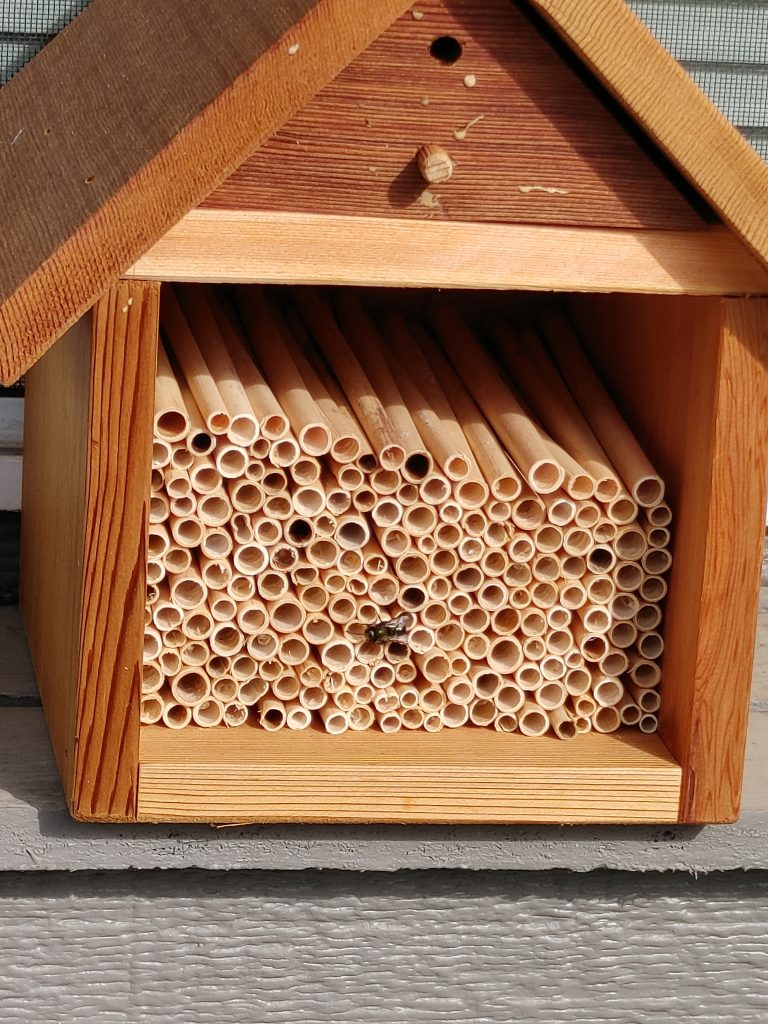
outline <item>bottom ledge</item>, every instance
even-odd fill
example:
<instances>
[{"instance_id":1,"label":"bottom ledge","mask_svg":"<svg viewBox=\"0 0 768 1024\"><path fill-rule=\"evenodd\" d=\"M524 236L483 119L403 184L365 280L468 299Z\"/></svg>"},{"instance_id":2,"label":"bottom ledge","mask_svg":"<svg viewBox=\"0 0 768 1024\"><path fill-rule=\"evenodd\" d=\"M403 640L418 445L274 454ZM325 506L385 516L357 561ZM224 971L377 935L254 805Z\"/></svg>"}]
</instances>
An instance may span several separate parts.
<instances>
[{"instance_id":1,"label":"bottom ledge","mask_svg":"<svg viewBox=\"0 0 768 1024\"><path fill-rule=\"evenodd\" d=\"M550 737L532 738L467 728L433 734L410 732L391 735L369 732L330 736L318 730L271 733L255 728L172 731L158 725L141 729L138 805L138 821L233 822L514 824L519 823L671 823L677 821L682 771L659 739L630 729L607 735L589 733L566 743Z\"/></svg>"}]
</instances>

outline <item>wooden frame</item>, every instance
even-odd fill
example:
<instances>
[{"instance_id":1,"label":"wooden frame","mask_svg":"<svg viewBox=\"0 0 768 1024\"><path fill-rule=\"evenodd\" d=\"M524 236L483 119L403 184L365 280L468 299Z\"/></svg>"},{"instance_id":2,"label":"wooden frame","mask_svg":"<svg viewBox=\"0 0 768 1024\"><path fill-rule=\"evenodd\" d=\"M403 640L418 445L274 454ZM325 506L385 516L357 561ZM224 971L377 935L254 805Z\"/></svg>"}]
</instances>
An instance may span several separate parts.
<instances>
[{"instance_id":1,"label":"wooden frame","mask_svg":"<svg viewBox=\"0 0 768 1024\"><path fill-rule=\"evenodd\" d=\"M660 737L632 733L579 737L571 743L473 731L330 737L318 732L273 736L250 726L231 734L196 729L182 734L137 725L154 354L157 338L157 285L134 280L115 287L30 376L30 473L24 485L29 515L24 534L24 612L53 740L73 815L90 820L545 822L708 822L732 820L737 816L754 631L757 594L766 457L761 442L768 426L767 301L680 296L574 295L568 301L633 426L668 480L678 526L666 627L666 693ZM53 430L47 404L54 380L67 379L75 410L66 432ZM60 502L65 451L76 470L68 513L50 536L51 502ZM38 452L57 444L61 457L42 459ZM51 561L68 585L60 588L48 569ZM618 319L628 325L618 345L614 326ZM119 437L132 437L131 449L116 444Z\"/></svg>"}]
</instances>

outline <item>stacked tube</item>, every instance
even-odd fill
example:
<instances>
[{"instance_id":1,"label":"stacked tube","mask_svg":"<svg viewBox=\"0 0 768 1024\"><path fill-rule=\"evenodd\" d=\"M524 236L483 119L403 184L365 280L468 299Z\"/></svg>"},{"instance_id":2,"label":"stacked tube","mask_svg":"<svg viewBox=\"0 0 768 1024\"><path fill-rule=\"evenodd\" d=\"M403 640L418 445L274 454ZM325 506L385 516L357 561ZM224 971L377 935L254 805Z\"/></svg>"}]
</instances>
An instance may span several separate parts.
<instances>
[{"instance_id":1,"label":"stacked tube","mask_svg":"<svg viewBox=\"0 0 768 1024\"><path fill-rule=\"evenodd\" d=\"M247 287L228 295L186 285L163 295L155 408L141 717L172 728L257 725L266 730L438 730L470 725L566 739L591 730L610 733L625 724L652 733L657 725L671 514L660 478L612 402L567 319L548 311L533 325L511 327L497 318L472 327L454 307L436 306L424 322L387 309L373 313L349 290L330 298L308 289L268 293Z\"/></svg>"}]
</instances>

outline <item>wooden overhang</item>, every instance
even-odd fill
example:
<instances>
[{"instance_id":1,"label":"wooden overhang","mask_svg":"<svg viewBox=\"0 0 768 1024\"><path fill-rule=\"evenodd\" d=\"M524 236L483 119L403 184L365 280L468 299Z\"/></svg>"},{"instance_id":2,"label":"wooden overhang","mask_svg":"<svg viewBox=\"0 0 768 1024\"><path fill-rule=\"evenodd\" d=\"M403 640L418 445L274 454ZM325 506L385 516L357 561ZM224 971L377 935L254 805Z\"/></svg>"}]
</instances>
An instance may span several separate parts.
<instances>
[{"instance_id":1,"label":"wooden overhang","mask_svg":"<svg viewBox=\"0 0 768 1024\"><path fill-rule=\"evenodd\" d=\"M13 382L117 279L411 5L395 0L213 0L203 6L188 0L135 0L129 6L113 0L96 0L0 92L0 193L4 218L0 244L0 382ZM530 0L529 7L548 21L574 53L764 267L768 265L768 168L621 0Z\"/></svg>"}]
</instances>

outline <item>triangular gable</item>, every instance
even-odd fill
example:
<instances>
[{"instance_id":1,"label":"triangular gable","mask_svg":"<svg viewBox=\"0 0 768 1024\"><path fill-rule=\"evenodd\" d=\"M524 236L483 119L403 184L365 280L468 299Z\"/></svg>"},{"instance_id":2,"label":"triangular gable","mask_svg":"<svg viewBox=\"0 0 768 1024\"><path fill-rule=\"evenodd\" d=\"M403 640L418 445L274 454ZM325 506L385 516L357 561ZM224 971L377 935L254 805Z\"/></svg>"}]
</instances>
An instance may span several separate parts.
<instances>
[{"instance_id":1,"label":"triangular gable","mask_svg":"<svg viewBox=\"0 0 768 1024\"><path fill-rule=\"evenodd\" d=\"M212 0L203 6L190 0L96 1L0 93L0 194L4 216L0 262L0 381L13 381L130 265L409 7L396 0ZM768 262L768 169L621 0L531 0L531 7L545 16L575 53L765 266Z\"/></svg>"},{"instance_id":2,"label":"triangular gable","mask_svg":"<svg viewBox=\"0 0 768 1024\"><path fill-rule=\"evenodd\" d=\"M424 0L401 17L287 122L201 205L214 209L278 211L418 219L641 229L689 230L704 226L701 217L637 140L635 127L568 64L568 51L544 37L552 34L508 0ZM449 181L428 188L413 156L424 143L441 146L455 165Z\"/></svg>"},{"instance_id":3,"label":"triangular gable","mask_svg":"<svg viewBox=\"0 0 768 1024\"><path fill-rule=\"evenodd\" d=\"M355 0L162 0L96 0L0 92L0 208L4 217L0 237L0 382L14 381L120 274L396 18L407 6L402 0L381 0L363 5Z\"/></svg>"}]
</instances>

